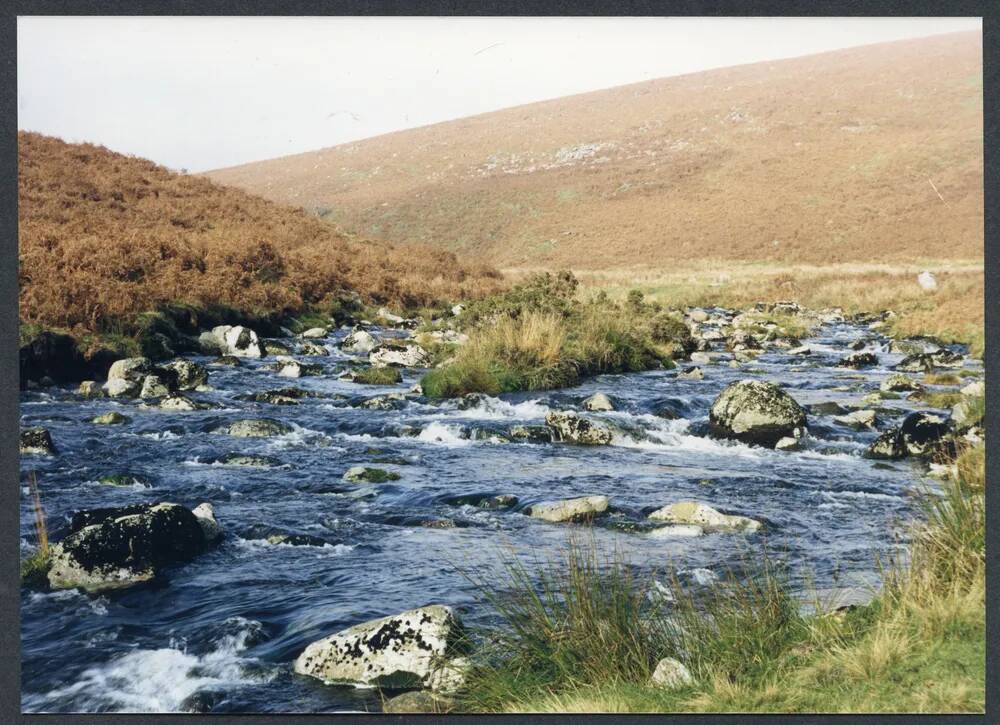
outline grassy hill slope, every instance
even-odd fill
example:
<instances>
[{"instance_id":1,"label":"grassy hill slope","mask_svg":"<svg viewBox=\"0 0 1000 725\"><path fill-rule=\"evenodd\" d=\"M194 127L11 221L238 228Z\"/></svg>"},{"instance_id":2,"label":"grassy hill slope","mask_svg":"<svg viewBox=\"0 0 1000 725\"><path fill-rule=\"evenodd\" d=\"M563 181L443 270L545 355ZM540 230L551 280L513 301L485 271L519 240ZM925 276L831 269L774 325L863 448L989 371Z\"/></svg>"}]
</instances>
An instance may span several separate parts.
<instances>
[{"instance_id":1,"label":"grassy hill slope","mask_svg":"<svg viewBox=\"0 0 1000 725\"><path fill-rule=\"evenodd\" d=\"M571 267L579 270L630 266L669 267L688 260L780 261L816 264L983 258L982 36L977 31L867 46L799 58L707 71L567 97L387 135L309 153L209 172L213 179L310 210L353 231L397 243L425 243L507 267Z\"/></svg>"}]
</instances>

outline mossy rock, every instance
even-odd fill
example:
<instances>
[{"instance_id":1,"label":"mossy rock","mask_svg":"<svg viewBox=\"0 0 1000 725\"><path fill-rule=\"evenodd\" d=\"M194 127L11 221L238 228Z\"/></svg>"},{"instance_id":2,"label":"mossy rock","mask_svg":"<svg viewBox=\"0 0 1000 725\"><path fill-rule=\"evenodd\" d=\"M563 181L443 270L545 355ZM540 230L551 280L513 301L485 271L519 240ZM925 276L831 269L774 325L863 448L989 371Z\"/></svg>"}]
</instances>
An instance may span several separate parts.
<instances>
[{"instance_id":1,"label":"mossy rock","mask_svg":"<svg viewBox=\"0 0 1000 725\"><path fill-rule=\"evenodd\" d=\"M344 479L353 482L381 483L398 480L401 478L400 474L382 469L378 468L363 466L356 466L349 469L344 475Z\"/></svg>"}]
</instances>

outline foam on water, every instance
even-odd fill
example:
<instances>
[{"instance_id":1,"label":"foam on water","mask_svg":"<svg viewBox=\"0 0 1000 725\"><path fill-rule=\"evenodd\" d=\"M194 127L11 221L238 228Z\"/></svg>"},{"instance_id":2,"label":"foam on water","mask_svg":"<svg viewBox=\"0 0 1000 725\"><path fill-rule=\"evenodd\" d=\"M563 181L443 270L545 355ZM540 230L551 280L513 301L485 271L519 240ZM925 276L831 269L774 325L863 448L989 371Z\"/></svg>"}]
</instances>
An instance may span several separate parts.
<instances>
[{"instance_id":1,"label":"foam on water","mask_svg":"<svg viewBox=\"0 0 1000 725\"><path fill-rule=\"evenodd\" d=\"M461 426L447 424L435 421L425 427L416 438L421 442L452 447L463 447L473 445L475 442L467 438L462 437L463 430Z\"/></svg>"}]
</instances>

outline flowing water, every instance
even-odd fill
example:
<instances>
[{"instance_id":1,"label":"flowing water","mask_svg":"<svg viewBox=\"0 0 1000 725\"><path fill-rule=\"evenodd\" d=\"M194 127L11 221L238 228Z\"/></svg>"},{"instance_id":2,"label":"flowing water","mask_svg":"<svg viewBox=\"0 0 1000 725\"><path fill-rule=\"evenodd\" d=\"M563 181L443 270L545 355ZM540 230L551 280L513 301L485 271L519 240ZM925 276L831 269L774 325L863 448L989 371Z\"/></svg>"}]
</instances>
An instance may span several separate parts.
<instances>
[{"instance_id":1,"label":"flowing water","mask_svg":"<svg viewBox=\"0 0 1000 725\"><path fill-rule=\"evenodd\" d=\"M873 391L898 360L867 328L833 323L818 330L807 359L775 349L737 370L721 362L703 366L705 380L678 380L676 370L600 376L575 389L487 397L471 407L411 396L399 411L358 408L359 401L388 391L406 392L420 376L408 369L400 385L375 388L338 380L335 374L358 361L337 348L343 329L323 341L331 357L299 359L324 364L327 375L288 380L263 367L268 361L245 361L241 368L210 366L211 392L190 394L222 408L180 413L140 407L138 401L82 400L67 386L21 394L21 425L48 427L60 454L51 458L32 456L22 459L21 542L26 549L34 542L33 513L25 482L35 472L53 540L65 535L72 512L82 509L169 500L190 507L209 500L227 535L220 547L168 573L168 581L143 589L93 597L73 591L22 594L22 704L25 711L162 711L195 710L261 712L379 710L380 698L373 690L323 684L291 673L291 661L312 641L359 622L429 603L454 605L467 623L482 622L489 614L462 571L489 578L505 548L545 558L560 551L578 525L545 523L520 513L532 502L590 494L608 495L615 512L593 528L593 539L601 549L615 549L652 577L672 569L701 582L744 563L752 542L738 534L666 539L616 529L614 522L641 521L650 510L686 498L765 521L767 545L819 588L864 592L876 584L876 554L901 545L914 491L924 484L918 464L877 462L861 456L877 432L853 430L820 413L809 415L810 438L801 452L779 452L707 437L707 416L712 401L729 382L746 377L776 381L804 406L830 401L853 402ZM581 400L599 390L616 400L617 412L589 415L615 422L623 431L609 447L503 442L501 436L515 424L541 424L548 410L580 409ZM208 432L228 420L266 416L292 425L294 432L271 439L244 439ZM291 407L242 401L236 395L294 385L319 394ZM510 511L448 505L448 497L472 493L515 494L520 502ZM858 372L833 366L859 338L880 354L880 366ZM364 464L398 472L401 479L380 484L350 484L341 478L349 467ZM210 461L228 452L263 454L278 460L272 468L227 467ZM306 533L327 542L321 546L272 545L265 540L270 533ZM887 399L880 414L880 428L896 423L917 404ZM135 473L149 483L117 488L96 482L105 473ZM92 425L89 419L112 409L128 415L132 422L115 426ZM665 406L681 417L667 420L653 413Z\"/></svg>"}]
</instances>

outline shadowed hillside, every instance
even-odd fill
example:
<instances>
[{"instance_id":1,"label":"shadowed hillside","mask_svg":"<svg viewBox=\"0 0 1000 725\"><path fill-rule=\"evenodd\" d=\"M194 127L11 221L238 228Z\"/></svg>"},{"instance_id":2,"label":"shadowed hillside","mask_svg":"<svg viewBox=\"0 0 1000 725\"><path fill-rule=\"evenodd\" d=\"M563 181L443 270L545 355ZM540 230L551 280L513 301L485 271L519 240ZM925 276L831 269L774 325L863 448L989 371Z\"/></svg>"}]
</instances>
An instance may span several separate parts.
<instances>
[{"instance_id":1,"label":"shadowed hillside","mask_svg":"<svg viewBox=\"0 0 1000 725\"><path fill-rule=\"evenodd\" d=\"M497 288L497 272L458 264L452 254L438 250L396 250L386 243L361 240L299 209L283 206L201 178L177 174L143 159L120 155L98 146L68 143L38 134L21 132L19 138L20 311L23 322L95 331L126 323L135 314L168 303L223 306L255 313L281 312L334 304L340 294L355 292L368 302L417 305L443 299L456 299Z\"/></svg>"},{"instance_id":2,"label":"shadowed hillside","mask_svg":"<svg viewBox=\"0 0 1000 725\"><path fill-rule=\"evenodd\" d=\"M716 259L813 263L892 262L915 259L983 257L983 196L981 35L978 31L875 45L793 59L723 69L635 84L513 108L303 154L211 172L211 178L310 210L355 232L399 243L427 243L507 267L569 266L578 269L639 265L665 268L687 260Z\"/></svg>"}]
</instances>

